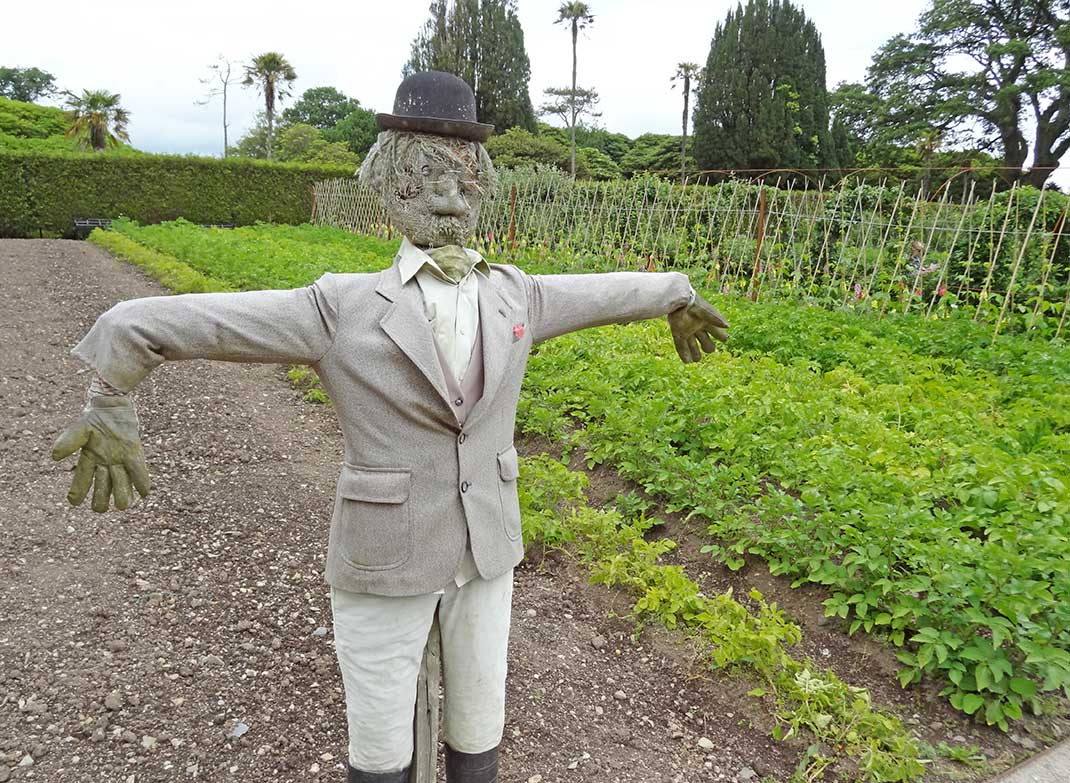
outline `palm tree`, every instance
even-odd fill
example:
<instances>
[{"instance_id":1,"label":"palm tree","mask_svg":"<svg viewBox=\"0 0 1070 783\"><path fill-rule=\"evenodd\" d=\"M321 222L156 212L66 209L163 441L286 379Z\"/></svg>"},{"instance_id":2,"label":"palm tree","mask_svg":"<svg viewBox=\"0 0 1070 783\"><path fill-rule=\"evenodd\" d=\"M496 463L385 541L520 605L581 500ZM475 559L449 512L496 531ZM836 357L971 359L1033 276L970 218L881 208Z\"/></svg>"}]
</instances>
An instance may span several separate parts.
<instances>
[{"instance_id":1,"label":"palm tree","mask_svg":"<svg viewBox=\"0 0 1070 783\"><path fill-rule=\"evenodd\" d=\"M296 79L297 75L291 64L279 52L266 52L255 57L245 68L244 86L255 85L264 97L267 126L266 152L268 161L273 158L274 113L276 101L289 95L289 83Z\"/></svg>"},{"instance_id":2,"label":"palm tree","mask_svg":"<svg viewBox=\"0 0 1070 783\"><path fill-rule=\"evenodd\" d=\"M678 63L676 72L670 81L675 83L678 79L683 81L683 89L684 105L682 119L682 136L680 152L681 168L681 185L686 183L686 148L688 132L689 108L689 100L692 80L699 81L702 75L702 70L697 64L689 62Z\"/></svg>"},{"instance_id":3,"label":"palm tree","mask_svg":"<svg viewBox=\"0 0 1070 783\"><path fill-rule=\"evenodd\" d=\"M577 43L578 31L587 27L593 23L594 17L588 4L574 0L570 2L563 2L558 9L559 16L555 23L569 23L571 28L572 44L572 94L570 99L571 107L570 140L571 175L575 178L576 168L576 123L577 113L576 109L577 71Z\"/></svg>"},{"instance_id":4,"label":"palm tree","mask_svg":"<svg viewBox=\"0 0 1070 783\"><path fill-rule=\"evenodd\" d=\"M104 150L108 144L118 146L120 139L129 142L127 128L130 118L130 113L119 105L121 95L109 93L105 91L83 90L82 95L78 96L68 91L64 93L67 97L69 127L65 134L67 138L77 139L83 150L89 147L95 152Z\"/></svg>"}]
</instances>

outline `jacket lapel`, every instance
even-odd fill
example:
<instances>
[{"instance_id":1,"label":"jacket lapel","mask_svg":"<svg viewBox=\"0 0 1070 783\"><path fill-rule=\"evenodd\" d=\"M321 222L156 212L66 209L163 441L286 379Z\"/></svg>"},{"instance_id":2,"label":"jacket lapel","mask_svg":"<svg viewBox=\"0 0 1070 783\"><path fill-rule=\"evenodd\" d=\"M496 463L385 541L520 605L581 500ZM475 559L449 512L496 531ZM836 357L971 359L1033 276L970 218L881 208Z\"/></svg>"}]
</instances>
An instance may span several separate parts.
<instances>
[{"instance_id":1,"label":"jacket lapel","mask_svg":"<svg viewBox=\"0 0 1070 783\"><path fill-rule=\"evenodd\" d=\"M484 381L483 394L468 416L466 427L475 421L490 405L507 369L514 358L514 348L522 343L513 340L512 328L517 322L517 307L500 293L491 278L480 278L478 291L479 307L479 316L483 347Z\"/></svg>"},{"instance_id":2,"label":"jacket lapel","mask_svg":"<svg viewBox=\"0 0 1070 783\"><path fill-rule=\"evenodd\" d=\"M380 281L375 291L394 304L380 321L380 326L390 338L424 375L446 405L451 405L442 369L436 355L431 328L421 305L422 298L418 285L402 286L396 258L394 265L380 273Z\"/></svg>"}]
</instances>

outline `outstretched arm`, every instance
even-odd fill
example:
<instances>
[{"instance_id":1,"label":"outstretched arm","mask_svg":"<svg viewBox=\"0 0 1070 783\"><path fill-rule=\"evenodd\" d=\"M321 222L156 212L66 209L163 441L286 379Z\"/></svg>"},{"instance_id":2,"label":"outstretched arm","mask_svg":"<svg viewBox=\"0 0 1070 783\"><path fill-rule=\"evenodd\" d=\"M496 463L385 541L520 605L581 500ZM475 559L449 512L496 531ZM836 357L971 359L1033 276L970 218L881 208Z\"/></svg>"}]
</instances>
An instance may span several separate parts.
<instances>
[{"instance_id":1,"label":"outstretched arm","mask_svg":"<svg viewBox=\"0 0 1070 783\"><path fill-rule=\"evenodd\" d=\"M315 363L327 352L333 341L337 311L336 293L332 276L327 274L308 287L296 289L151 297L120 302L102 315L72 353L93 367L104 380L120 391L129 391L163 361L201 358L243 362Z\"/></svg>"},{"instance_id":2,"label":"outstretched arm","mask_svg":"<svg viewBox=\"0 0 1070 783\"><path fill-rule=\"evenodd\" d=\"M332 346L337 311L333 281L328 274L308 288L280 291L264 291L228 294L200 294L146 298L120 303L101 316L73 352L98 371L81 415L58 437L51 456L58 461L79 452L68 496L69 503L80 506L92 487L93 511L106 512L113 498L116 509L127 509L135 490L143 497L150 492L150 482L139 438L137 416L133 401L126 393L164 360L201 358L241 361L316 363Z\"/></svg>"},{"instance_id":3,"label":"outstretched arm","mask_svg":"<svg viewBox=\"0 0 1070 783\"><path fill-rule=\"evenodd\" d=\"M683 362L697 361L701 355L714 349L714 340L726 341L728 324L720 313L692 289L686 275L676 272L656 273L620 272L616 273L549 275L524 275L527 286L529 326L535 343L566 333L595 326L641 320L668 315L677 352Z\"/></svg>"}]
</instances>

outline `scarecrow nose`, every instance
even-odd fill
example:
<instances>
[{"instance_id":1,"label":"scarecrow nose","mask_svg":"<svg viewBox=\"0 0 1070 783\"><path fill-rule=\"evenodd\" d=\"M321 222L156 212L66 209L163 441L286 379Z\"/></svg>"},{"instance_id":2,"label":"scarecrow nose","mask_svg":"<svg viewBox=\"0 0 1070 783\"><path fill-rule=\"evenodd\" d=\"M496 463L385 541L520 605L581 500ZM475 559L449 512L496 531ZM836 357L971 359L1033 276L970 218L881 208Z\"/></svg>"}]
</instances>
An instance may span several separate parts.
<instances>
[{"instance_id":1,"label":"scarecrow nose","mask_svg":"<svg viewBox=\"0 0 1070 783\"><path fill-rule=\"evenodd\" d=\"M463 217L467 215L471 207L460 192L457 181L454 177L446 177L438 183L431 205L433 211L436 215Z\"/></svg>"}]
</instances>

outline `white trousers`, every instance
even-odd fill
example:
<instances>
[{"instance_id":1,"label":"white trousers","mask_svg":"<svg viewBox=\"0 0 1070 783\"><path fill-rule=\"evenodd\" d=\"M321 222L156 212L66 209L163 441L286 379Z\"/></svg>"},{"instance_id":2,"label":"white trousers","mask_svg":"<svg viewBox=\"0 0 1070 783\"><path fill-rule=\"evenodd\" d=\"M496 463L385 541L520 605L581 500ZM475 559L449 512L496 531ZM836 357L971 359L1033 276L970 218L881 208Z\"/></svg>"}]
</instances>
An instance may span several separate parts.
<instances>
[{"instance_id":1,"label":"white trousers","mask_svg":"<svg viewBox=\"0 0 1070 783\"><path fill-rule=\"evenodd\" d=\"M481 753L500 745L504 727L505 687L512 590L512 570L491 580L476 578L459 587L452 582L440 593L406 597L388 597L354 593L332 588L331 595L335 643L345 691L349 739L349 763L356 769L369 772L397 772L410 764L413 753L413 724L417 686L423 652L437 610L440 625L444 699L442 732L447 745L463 753Z\"/></svg>"}]
</instances>

